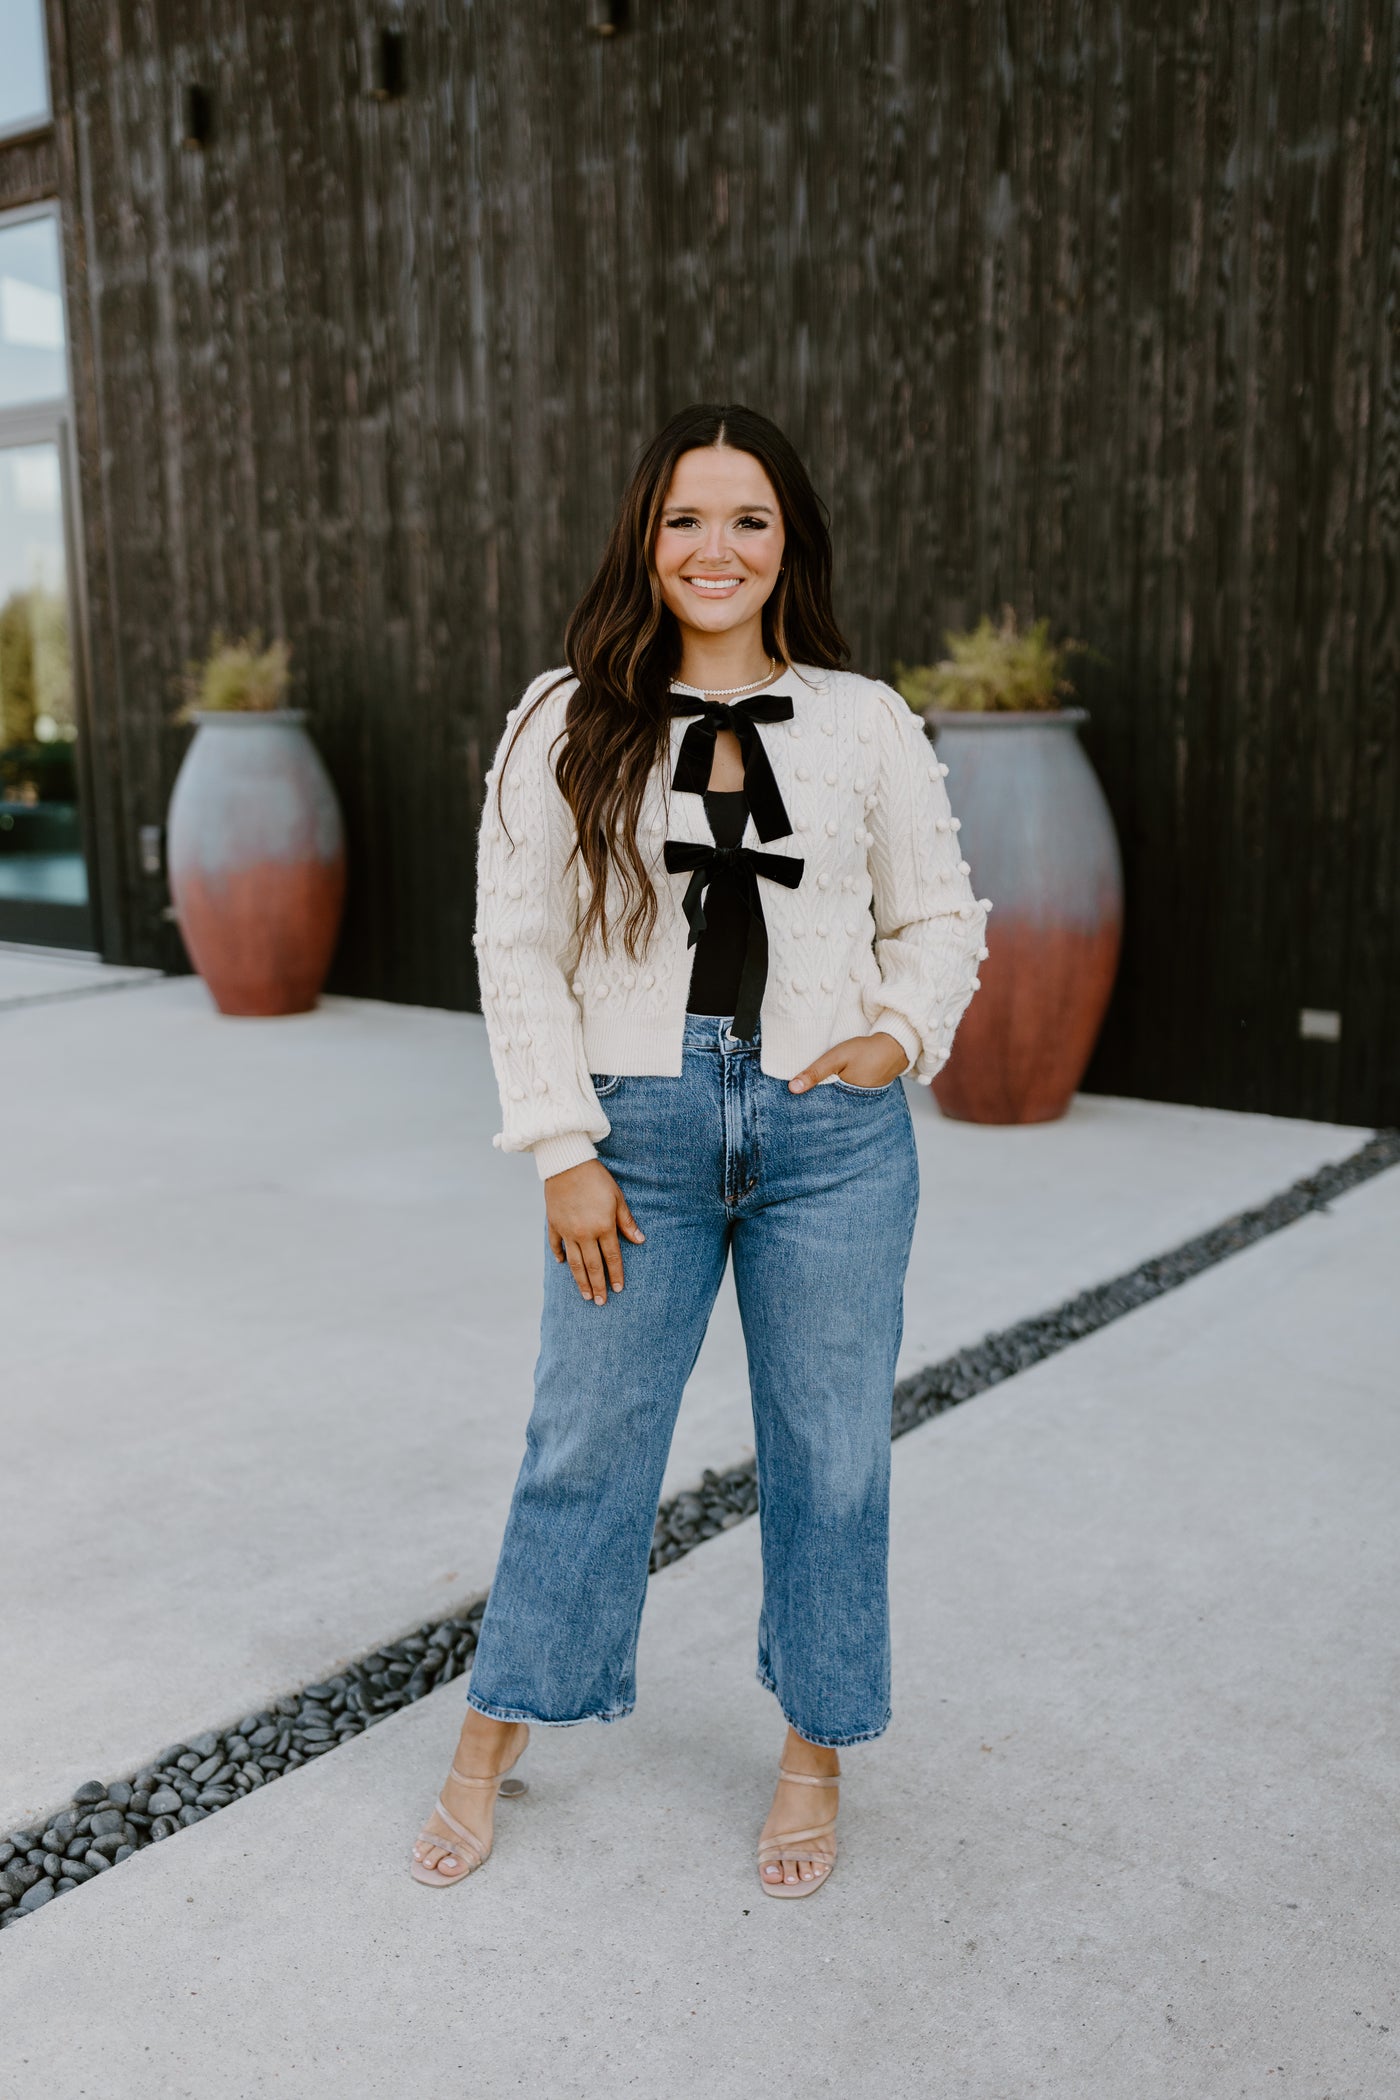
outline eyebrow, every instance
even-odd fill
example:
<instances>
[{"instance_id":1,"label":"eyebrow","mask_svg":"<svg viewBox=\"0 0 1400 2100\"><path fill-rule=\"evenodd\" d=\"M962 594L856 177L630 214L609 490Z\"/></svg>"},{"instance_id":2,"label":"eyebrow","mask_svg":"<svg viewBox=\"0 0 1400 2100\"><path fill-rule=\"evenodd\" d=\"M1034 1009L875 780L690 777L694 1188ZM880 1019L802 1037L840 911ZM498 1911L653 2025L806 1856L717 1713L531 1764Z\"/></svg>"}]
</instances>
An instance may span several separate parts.
<instances>
[{"instance_id":1,"label":"eyebrow","mask_svg":"<svg viewBox=\"0 0 1400 2100\"><path fill-rule=\"evenodd\" d=\"M761 502L737 505L730 514L736 515L762 512L770 516L775 514L773 507ZM673 502L663 506L667 512L679 512L694 513L699 511L703 506L678 502Z\"/></svg>"}]
</instances>

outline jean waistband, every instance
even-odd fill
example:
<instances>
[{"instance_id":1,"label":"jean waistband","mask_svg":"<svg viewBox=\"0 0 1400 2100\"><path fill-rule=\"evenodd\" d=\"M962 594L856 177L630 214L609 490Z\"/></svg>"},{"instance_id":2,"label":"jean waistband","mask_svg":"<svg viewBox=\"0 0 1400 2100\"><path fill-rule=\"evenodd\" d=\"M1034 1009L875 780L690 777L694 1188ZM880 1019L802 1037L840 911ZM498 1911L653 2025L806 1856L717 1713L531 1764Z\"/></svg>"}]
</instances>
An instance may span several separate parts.
<instances>
[{"instance_id":1,"label":"jean waistband","mask_svg":"<svg viewBox=\"0 0 1400 2100\"><path fill-rule=\"evenodd\" d=\"M760 1042L760 1028L756 1022L752 1039L742 1040L734 1035L734 1017L692 1013L688 1012L685 1017L683 1049L707 1050L727 1054L758 1050Z\"/></svg>"}]
</instances>

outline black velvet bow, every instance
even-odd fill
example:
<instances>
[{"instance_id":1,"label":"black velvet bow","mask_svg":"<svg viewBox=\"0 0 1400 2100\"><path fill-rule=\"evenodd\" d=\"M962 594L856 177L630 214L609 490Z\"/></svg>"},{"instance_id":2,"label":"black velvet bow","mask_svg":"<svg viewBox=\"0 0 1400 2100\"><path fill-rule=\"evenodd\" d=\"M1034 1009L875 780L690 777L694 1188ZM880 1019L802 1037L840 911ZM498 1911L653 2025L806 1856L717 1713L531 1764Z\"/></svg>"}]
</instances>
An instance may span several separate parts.
<instances>
[{"instance_id":1,"label":"black velvet bow","mask_svg":"<svg viewBox=\"0 0 1400 2100\"><path fill-rule=\"evenodd\" d=\"M738 738L744 762L744 784L749 809L760 838L767 842L790 835L792 827L756 724L792 720L794 710L791 694L765 693L728 705L682 694L671 695L672 712L677 716L695 715L699 717L687 730L682 741L672 785L674 791L702 794L709 788L717 732L729 728Z\"/></svg>"},{"instance_id":2,"label":"black velvet bow","mask_svg":"<svg viewBox=\"0 0 1400 2100\"><path fill-rule=\"evenodd\" d=\"M717 875L734 885L749 911L748 934L734 1018L734 1035L740 1040L751 1040L757 1027L768 966L768 940L758 883L759 876L794 890L801 882L805 862L800 858L759 852L750 848L668 840L664 844L664 864L669 872L691 872L682 904L690 929L687 945L693 947L705 929L704 894Z\"/></svg>"}]
</instances>

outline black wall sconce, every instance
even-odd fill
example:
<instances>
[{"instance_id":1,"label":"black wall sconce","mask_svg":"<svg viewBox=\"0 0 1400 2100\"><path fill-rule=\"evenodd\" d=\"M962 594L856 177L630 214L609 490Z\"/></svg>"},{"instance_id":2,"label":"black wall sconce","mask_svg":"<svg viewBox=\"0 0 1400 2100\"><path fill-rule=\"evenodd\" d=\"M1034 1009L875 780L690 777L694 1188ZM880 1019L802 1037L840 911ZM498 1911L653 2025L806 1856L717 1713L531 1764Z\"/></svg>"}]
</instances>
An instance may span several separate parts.
<instances>
[{"instance_id":1,"label":"black wall sconce","mask_svg":"<svg viewBox=\"0 0 1400 2100\"><path fill-rule=\"evenodd\" d=\"M181 144L184 149L194 151L203 149L211 140L213 125L212 97L209 90L201 84L187 83L182 89L181 112Z\"/></svg>"},{"instance_id":2,"label":"black wall sconce","mask_svg":"<svg viewBox=\"0 0 1400 2100\"><path fill-rule=\"evenodd\" d=\"M587 28L590 33L599 37L609 37L622 33L627 26L627 11L626 0L587 0Z\"/></svg>"},{"instance_id":3,"label":"black wall sconce","mask_svg":"<svg viewBox=\"0 0 1400 2100\"><path fill-rule=\"evenodd\" d=\"M375 36L372 49L371 92L375 98L382 100L398 99L404 94L406 71L406 36L400 29L380 28Z\"/></svg>"}]
</instances>

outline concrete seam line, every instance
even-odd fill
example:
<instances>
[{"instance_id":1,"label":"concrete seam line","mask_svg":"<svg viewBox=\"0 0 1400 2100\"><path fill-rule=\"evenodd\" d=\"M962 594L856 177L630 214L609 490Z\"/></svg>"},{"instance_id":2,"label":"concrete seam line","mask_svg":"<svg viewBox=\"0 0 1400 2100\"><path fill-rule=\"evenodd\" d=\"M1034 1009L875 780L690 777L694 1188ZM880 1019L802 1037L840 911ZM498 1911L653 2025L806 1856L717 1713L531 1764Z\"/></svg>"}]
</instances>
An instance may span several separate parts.
<instances>
[{"instance_id":1,"label":"concrete seam line","mask_svg":"<svg viewBox=\"0 0 1400 2100\"><path fill-rule=\"evenodd\" d=\"M124 992L170 981L163 973L153 972L146 976L127 978L115 983L100 983L8 996L0 996L0 1013L20 1010L53 1003L61 1003Z\"/></svg>"},{"instance_id":2,"label":"concrete seam line","mask_svg":"<svg viewBox=\"0 0 1400 2100\"><path fill-rule=\"evenodd\" d=\"M236 1724L169 1747L127 1780L83 1784L65 1809L0 1842L0 1926L6 1927L120 1862L335 1747L467 1671L486 1604L483 1596L449 1619L430 1623L367 1654L332 1678L276 1700ZM1325 1212L1330 1202L1400 1162L1400 1130L1378 1132L1352 1155L1292 1184L1260 1208L1244 1212L1043 1314L1023 1320L899 1382L891 1402L893 1437L1041 1362L1310 1213ZM658 1512L650 1562L653 1573L757 1511L757 1472L752 1460L719 1474L706 1470L700 1488L673 1496Z\"/></svg>"}]
</instances>

